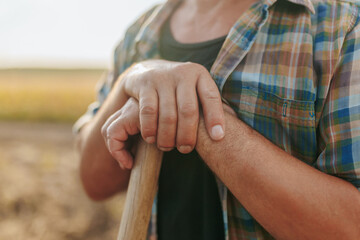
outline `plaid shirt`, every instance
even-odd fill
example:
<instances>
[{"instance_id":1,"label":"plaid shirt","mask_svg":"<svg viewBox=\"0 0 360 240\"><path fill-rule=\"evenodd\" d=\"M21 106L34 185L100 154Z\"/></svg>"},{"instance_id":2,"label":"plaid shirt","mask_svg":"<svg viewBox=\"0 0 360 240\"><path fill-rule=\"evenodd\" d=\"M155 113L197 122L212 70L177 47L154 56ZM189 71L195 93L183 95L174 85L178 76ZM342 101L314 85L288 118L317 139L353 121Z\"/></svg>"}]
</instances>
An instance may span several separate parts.
<instances>
[{"instance_id":1,"label":"plaid shirt","mask_svg":"<svg viewBox=\"0 0 360 240\"><path fill-rule=\"evenodd\" d=\"M351 183L360 190L360 9L359 0L262 0L255 4L241 16L231 29L210 72L224 99L237 113L239 118L264 136L277 146L302 161L321 171L341 178ZM118 76L134 62L150 59L160 58L158 48L159 29L172 12L178 1L169 1L164 4L155 7L138 19L127 31L124 39L115 50L113 71L107 77L100 88L98 102L92 105L87 113L77 122L77 128L91 118L104 100ZM272 239L269 233L260 226L220 181L219 190L222 202L226 239ZM156 239L156 202L155 200L149 230L149 239Z\"/></svg>"}]
</instances>

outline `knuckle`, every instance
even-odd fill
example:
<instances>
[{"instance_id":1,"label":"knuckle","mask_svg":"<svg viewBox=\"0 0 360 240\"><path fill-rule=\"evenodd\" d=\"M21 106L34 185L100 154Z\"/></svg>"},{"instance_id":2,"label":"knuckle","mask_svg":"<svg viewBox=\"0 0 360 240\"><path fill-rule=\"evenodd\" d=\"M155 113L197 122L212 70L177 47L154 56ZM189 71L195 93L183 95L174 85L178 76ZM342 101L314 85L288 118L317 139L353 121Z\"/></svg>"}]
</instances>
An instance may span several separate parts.
<instances>
[{"instance_id":1,"label":"knuckle","mask_svg":"<svg viewBox=\"0 0 360 240\"><path fill-rule=\"evenodd\" d=\"M207 69L202 65L197 63L193 63L192 67L199 71L201 72L199 73L208 73Z\"/></svg>"},{"instance_id":2,"label":"knuckle","mask_svg":"<svg viewBox=\"0 0 360 240\"><path fill-rule=\"evenodd\" d=\"M145 136L152 136L156 134L156 127L149 125L151 126L147 125L145 126L143 126L141 131L144 137Z\"/></svg>"},{"instance_id":3,"label":"knuckle","mask_svg":"<svg viewBox=\"0 0 360 240\"><path fill-rule=\"evenodd\" d=\"M140 108L140 114L143 115L156 115L157 113L157 108L153 105L145 104L147 105L142 105Z\"/></svg>"},{"instance_id":4,"label":"knuckle","mask_svg":"<svg viewBox=\"0 0 360 240\"><path fill-rule=\"evenodd\" d=\"M217 102L221 103L221 98L218 92L213 90L211 91L205 91L204 95L205 99L215 101L219 101Z\"/></svg>"},{"instance_id":5,"label":"knuckle","mask_svg":"<svg viewBox=\"0 0 360 240\"><path fill-rule=\"evenodd\" d=\"M159 78L158 76L158 72L157 74L156 70L149 70L147 73L146 77L142 78L144 79L143 82L145 87L148 88L155 88L155 87L157 84Z\"/></svg>"},{"instance_id":6,"label":"knuckle","mask_svg":"<svg viewBox=\"0 0 360 240\"><path fill-rule=\"evenodd\" d=\"M181 73L185 73L184 74L197 69L197 65L200 65L192 62L183 62L185 63L180 63L175 65L174 70L175 70Z\"/></svg>"},{"instance_id":7,"label":"knuckle","mask_svg":"<svg viewBox=\"0 0 360 240\"><path fill-rule=\"evenodd\" d=\"M133 106L134 105L138 105L137 100L134 99L136 98L130 97L126 103L127 104Z\"/></svg>"},{"instance_id":8,"label":"knuckle","mask_svg":"<svg viewBox=\"0 0 360 240\"><path fill-rule=\"evenodd\" d=\"M185 63L181 64L181 66L188 69L189 68L197 68L195 67L199 64L195 63L189 61L187 62L183 62Z\"/></svg>"},{"instance_id":9,"label":"knuckle","mask_svg":"<svg viewBox=\"0 0 360 240\"><path fill-rule=\"evenodd\" d=\"M131 135L136 134L138 132L138 128L136 123L133 121L129 121L127 128L128 126L128 133ZM126 129L126 125L124 128Z\"/></svg>"},{"instance_id":10,"label":"knuckle","mask_svg":"<svg viewBox=\"0 0 360 240\"><path fill-rule=\"evenodd\" d=\"M146 77L151 77L149 78L147 78L147 81L151 82L149 81L152 79L151 76L152 77L156 76L157 70L154 68L147 68L146 75L148 76Z\"/></svg>"},{"instance_id":11,"label":"knuckle","mask_svg":"<svg viewBox=\"0 0 360 240\"><path fill-rule=\"evenodd\" d=\"M202 65L197 63L191 63L190 65L189 63L189 67L197 74L200 75L205 74L209 75L209 73L207 69Z\"/></svg>"},{"instance_id":12,"label":"knuckle","mask_svg":"<svg viewBox=\"0 0 360 240\"><path fill-rule=\"evenodd\" d=\"M161 122L165 124L175 124L177 121L177 117L176 113L166 113L168 114L164 114L161 118Z\"/></svg>"},{"instance_id":13,"label":"knuckle","mask_svg":"<svg viewBox=\"0 0 360 240\"><path fill-rule=\"evenodd\" d=\"M183 117L187 118L191 118L197 116L198 112L198 109L197 104L193 103L189 102L191 103L186 103L182 104L179 108L179 114Z\"/></svg>"},{"instance_id":14,"label":"knuckle","mask_svg":"<svg viewBox=\"0 0 360 240\"><path fill-rule=\"evenodd\" d=\"M153 72L149 71L146 74L146 76L141 76L143 77L139 78L140 82L137 84L136 88L138 88L139 96L143 95L144 92L148 91L148 89L152 89L156 88L155 85L156 83L154 79L158 79L157 78Z\"/></svg>"}]
</instances>

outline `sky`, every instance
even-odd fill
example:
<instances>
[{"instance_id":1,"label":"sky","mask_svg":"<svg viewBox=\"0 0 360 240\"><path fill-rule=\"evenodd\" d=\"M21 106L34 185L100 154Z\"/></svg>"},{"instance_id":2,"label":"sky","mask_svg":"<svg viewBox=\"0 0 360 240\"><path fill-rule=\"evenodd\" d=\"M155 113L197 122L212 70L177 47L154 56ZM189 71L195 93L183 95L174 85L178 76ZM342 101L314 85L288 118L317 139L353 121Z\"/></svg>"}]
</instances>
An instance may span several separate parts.
<instances>
[{"instance_id":1,"label":"sky","mask_svg":"<svg viewBox=\"0 0 360 240\"><path fill-rule=\"evenodd\" d=\"M143 12L155 4L164 0L38 0L0 0L0 68L29 68L33 67L42 68L105 68L110 66L112 53L116 44L122 37L127 27Z\"/></svg>"}]
</instances>

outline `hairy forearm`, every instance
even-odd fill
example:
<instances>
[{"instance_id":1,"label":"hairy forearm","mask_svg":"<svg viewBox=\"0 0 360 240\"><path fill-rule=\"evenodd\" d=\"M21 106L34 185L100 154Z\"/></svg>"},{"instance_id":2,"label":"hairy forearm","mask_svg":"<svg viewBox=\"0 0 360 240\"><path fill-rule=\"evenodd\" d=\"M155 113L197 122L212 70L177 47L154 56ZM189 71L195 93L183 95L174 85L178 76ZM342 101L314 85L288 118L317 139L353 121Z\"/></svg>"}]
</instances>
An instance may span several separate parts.
<instances>
[{"instance_id":1,"label":"hairy forearm","mask_svg":"<svg viewBox=\"0 0 360 240\"><path fill-rule=\"evenodd\" d=\"M126 189L130 173L128 170L122 170L110 154L105 145L103 137L101 134L101 128L109 116L122 107L128 99L121 91L119 86L115 85L112 91L94 118L82 128L77 137L77 148L81 158L80 172L81 179L85 190L91 199L101 200L111 196L120 191Z\"/></svg>"},{"instance_id":2,"label":"hairy forearm","mask_svg":"<svg viewBox=\"0 0 360 240\"><path fill-rule=\"evenodd\" d=\"M215 142L210 139L205 129L203 121L200 122L198 134L197 151L207 164L255 219L268 231L278 239L360 239L360 192L349 183L340 179L323 173L309 166L288 154L270 142L254 130L235 117L226 113L226 131L224 140Z\"/></svg>"}]
</instances>

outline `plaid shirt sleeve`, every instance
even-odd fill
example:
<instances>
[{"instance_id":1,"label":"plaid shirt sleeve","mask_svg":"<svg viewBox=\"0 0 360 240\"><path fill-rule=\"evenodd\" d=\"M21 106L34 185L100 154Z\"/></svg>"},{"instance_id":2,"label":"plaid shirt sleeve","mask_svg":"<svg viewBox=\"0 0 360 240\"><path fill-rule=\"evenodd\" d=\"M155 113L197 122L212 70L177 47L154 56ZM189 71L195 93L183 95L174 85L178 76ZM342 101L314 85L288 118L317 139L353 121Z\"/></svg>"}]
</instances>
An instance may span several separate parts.
<instances>
[{"instance_id":1,"label":"plaid shirt sleeve","mask_svg":"<svg viewBox=\"0 0 360 240\"><path fill-rule=\"evenodd\" d=\"M319 122L318 135L318 143L321 150L315 163L315 167L324 172L341 178L351 183L360 190L360 18L359 11L355 11L353 19L352 28L347 35L340 54L340 59L334 74L332 80L322 114Z\"/></svg>"}]
</instances>

